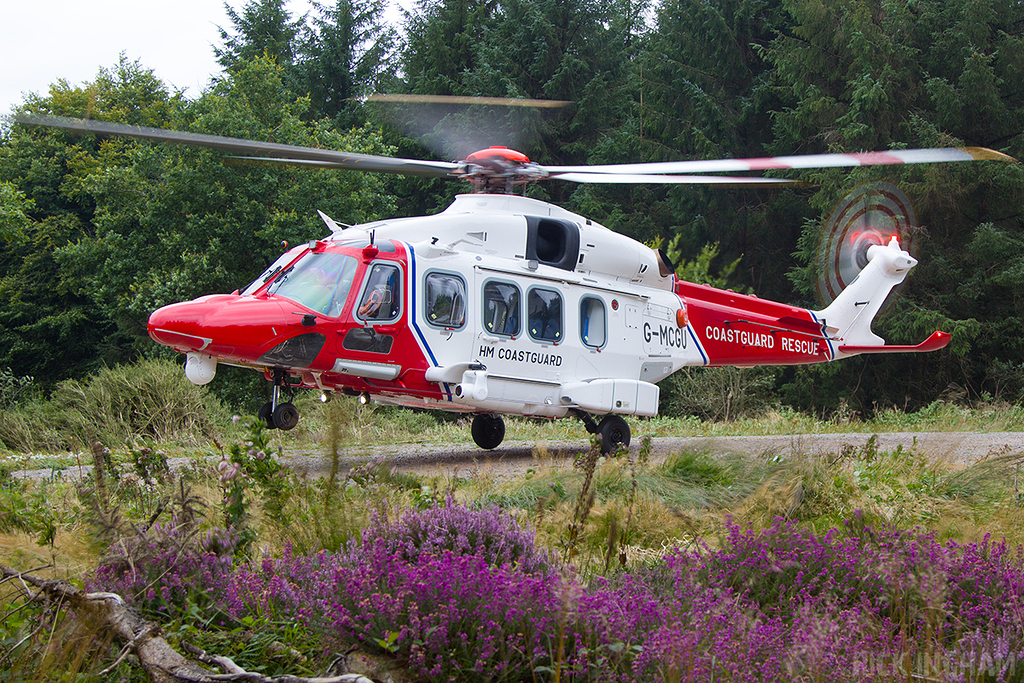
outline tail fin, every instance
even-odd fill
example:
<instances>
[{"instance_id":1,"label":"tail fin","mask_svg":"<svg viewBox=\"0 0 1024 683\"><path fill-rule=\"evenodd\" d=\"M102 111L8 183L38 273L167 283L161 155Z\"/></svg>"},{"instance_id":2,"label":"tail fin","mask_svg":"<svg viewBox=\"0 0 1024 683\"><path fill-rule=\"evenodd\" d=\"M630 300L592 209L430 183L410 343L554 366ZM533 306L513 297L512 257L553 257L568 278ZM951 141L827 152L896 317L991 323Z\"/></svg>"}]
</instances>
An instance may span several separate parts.
<instances>
[{"instance_id":1,"label":"tail fin","mask_svg":"<svg viewBox=\"0 0 1024 683\"><path fill-rule=\"evenodd\" d=\"M901 248L897 239L894 235L887 246L871 246L867 253L868 263L850 285L846 287L832 303L823 310L814 312L820 322L824 324L827 335L840 341L840 355L850 355L849 350L841 347L860 347L859 352L863 352L863 347L879 347L885 344L884 340L872 332L871 324L891 290L903 281L917 262L909 253Z\"/></svg>"}]
</instances>

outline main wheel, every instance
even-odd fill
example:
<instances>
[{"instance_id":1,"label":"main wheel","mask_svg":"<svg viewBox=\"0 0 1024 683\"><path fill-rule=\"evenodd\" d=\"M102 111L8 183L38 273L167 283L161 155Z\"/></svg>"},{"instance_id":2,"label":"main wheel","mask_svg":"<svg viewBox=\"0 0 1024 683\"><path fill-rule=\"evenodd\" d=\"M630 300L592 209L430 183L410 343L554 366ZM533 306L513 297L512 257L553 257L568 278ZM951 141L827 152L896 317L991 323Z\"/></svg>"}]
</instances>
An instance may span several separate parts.
<instances>
[{"instance_id":1,"label":"main wheel","mask_svg":"<svg viewBox=\"0 0 1024 683\"><path fill-rule=\"evenodd\" d=\"M266 424L267 428L272 429L276 428L273 419L273 405L271 402L267 402L262 405L257 414L257 418Z\"/></svg>"},{"instance_id":2,"label":"main wheel","mask_svg":"<svg viewBox=\"0 0 1024 683\"><path fill-rule=\"evenodd\" d=\"M272 419L275 427L281 430L290 430L297 425L299 418L299 412L293 403L280 403L273 412Z\"/></svg>"},{"instance_id":3,"label":"main wheel","mask_svg":"<svg viewBox=\"0 0 1024 683\"><path fill-rule=\"evenodd\" d=\"M473 420L471 431L475 443L481 448L489 450L496 448L503 440L505 433L505 425L501 416L492 414L476 414Z\"/></svg>"},{"instance_id":4,"label":"main wheel","mask_svg":"<svg viewBox=\"0 0 1024 683\"><path fill-rule=\"evenodd\" d=\"M620 447L624 448L629 446L630 440L630 429L627 422L621 417L616 415L608 415L599 424L598 429L601 436L602 446L601 450L603 454L608 455L614 454Z\"/></svg>"}]
</instances>

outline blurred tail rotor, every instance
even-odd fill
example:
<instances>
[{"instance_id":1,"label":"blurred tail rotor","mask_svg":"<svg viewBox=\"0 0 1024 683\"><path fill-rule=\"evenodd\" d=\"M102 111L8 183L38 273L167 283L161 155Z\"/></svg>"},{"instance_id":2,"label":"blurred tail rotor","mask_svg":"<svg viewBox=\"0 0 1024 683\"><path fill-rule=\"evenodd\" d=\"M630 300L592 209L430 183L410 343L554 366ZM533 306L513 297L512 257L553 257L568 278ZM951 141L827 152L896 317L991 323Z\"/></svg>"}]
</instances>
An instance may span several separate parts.
<instances>
[{"instance_id":1,"label":"blurred tail rotor","mask_svg":"<svg viewBox=\"0 0 1024 683\"><path fill-rule=\"evenodd\" d=\"M852 282L868 262L868 249L874 245L884 246L895 236L903 249L916 257L918 228L915 211L907 195L896 185L882 180L859 185L839 202L828 218L818 244L816 270L819 297L826 307ZM883 312L895 300L902 288L902 284L892 292L882 308Z\"/></svg>"}]
</instances>

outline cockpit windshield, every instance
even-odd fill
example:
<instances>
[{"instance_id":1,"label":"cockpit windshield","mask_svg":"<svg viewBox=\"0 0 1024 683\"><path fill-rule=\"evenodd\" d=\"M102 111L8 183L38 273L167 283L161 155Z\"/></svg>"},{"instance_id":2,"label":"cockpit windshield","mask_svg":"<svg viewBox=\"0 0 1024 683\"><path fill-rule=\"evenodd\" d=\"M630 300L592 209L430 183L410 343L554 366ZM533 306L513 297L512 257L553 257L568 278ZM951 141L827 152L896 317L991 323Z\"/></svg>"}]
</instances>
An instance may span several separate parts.
<instances>
[{"instance_id":1,"label":"cockpit windshield","mask_svg":"<svg viewBox=\"0 0 1024 683\"><path fill-rule=\"evenodd\" d=\"M280 272L269 288L268 293L288 298L317 312L332 317L340 315L347 299L358 265L357 259L343 254L328 252L315 253L310 251L291 266Z\"/></svg>"},{"instance_id":2,"label":"cockpit windshield","mask_svg":"<svg viewBox=\"0 0 1024 683\"><path fill-rule=\"evenodd\" d=\"M242 295L253 294L278 273L283 268L297 257L307 247L303 245L291 249L285 252L256 279L241 292Z\"/></svg>"}]
</instances>

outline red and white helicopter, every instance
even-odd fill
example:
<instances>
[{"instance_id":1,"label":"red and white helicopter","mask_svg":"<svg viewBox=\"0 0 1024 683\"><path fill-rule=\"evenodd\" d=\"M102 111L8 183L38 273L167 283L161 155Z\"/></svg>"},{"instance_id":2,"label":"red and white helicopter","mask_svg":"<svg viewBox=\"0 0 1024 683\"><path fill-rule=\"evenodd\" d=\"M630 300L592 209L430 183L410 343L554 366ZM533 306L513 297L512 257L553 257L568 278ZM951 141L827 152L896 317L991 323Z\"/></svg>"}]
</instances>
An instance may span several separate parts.
<instances>
[{"instance_id":1,"label":"red and white helicopter","mask_svg":"<svg viewBox=\"0 0 1024 683\"><path fill-rule=\"evenodd\" d=\"M186 378L199 385L212 381L219 363L256 369L273 382L272 400L259 411L270 427L292 429L300 417L290 398L297 387L355 394L381 403L474 414L472 436L479 447L492 450L502 442L505 430L502 415L581 418L590 433L600 434L605 453L631 441L624 415L656 416L659 404L658 381L685 366L793 365L832 361L859 354L929 351L945 348L951 336L939 330L916 346L888 346L870 327L889 293L902 282L917 262L900 244L901 216L885 207L871 209L873 228L851 218L837 237L835 298L823 310L810 310L678 280L664 254L558 206L511 193L514 187L538 180L619 183L705 183L776 186L795 182L784 179L693 175L702 173L1013 159L980 147L576 167L542 166L507 148L488 148L451 163L392 158L48 116L21 116L19 122L96 134L117 135L216 148L238 158L351 170L466 179L477 192L460 195L443 213L344 227L320 213L331 234L288 250L245 290L164 306L149 316L148 333L157 342L186 354Z\"/></svg>"}]
</instances>

